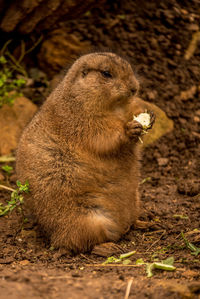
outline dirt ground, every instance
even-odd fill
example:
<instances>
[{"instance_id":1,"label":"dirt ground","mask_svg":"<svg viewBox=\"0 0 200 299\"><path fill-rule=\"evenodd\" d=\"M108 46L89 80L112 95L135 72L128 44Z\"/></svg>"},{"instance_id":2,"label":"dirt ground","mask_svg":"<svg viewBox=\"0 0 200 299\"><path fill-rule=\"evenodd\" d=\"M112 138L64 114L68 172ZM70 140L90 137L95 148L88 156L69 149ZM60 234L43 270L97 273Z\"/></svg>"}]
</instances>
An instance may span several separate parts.
<instances>
[{"instance_id":1,"label":"dirt ground","mask_svg":"<svg viewBox=\"0 0 200 299\"><path fill-rule=\"evenodd\" d=\"M0 298L14 299L19 298L93 298L161 298L200 298L200 255L194 256L184 242L180 232L196 247L200 247L200 111L200 49L199 44L189 61L184 58L184 54L190 43L193 33L199 29L200 15L200 4L198 0L184 1L173 0L161 1L125 0L127 1L107 1L103 9L95 9L81 18L78 22L70 22L69 27L72 32L84 40L89 39L95 47L109 47L113 49L120 49L122 53L129 57L136 70L142 84L141 97L146 100L154 103L164 110L174 122L174 131L163 137L153 145L144 150L142 161L142 181L140 187L141 191L142 207L141 219L151 223L151 227L147 229L132 230L118 242L119 246L115 258L122 252L137 251L131 258L131 264L114 263L109 265L102 265L106 257L88 253L75 256L67 256L52 249L46 240L30 221L22 226L21 217L15 212L8 216L0 217ZM172 272L159 270L155 270L153 277L147 278L145 265L136 265L136 260L141 258L146 262L159 261L174 256L176 270ZM14 173L8 178L2 170L1 174L5 178L1 183L10 182L14 188L16 178ZM9 198L10 192L0 190L0 203Z\"/></svg>"}]
</instances>

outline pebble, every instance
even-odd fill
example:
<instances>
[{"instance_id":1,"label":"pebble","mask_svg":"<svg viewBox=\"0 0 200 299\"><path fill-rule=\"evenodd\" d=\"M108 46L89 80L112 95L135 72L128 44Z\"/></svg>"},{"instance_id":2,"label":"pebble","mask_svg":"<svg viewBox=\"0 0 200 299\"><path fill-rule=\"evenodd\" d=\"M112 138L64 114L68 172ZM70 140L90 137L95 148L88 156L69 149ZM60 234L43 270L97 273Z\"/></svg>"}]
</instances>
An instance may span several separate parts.
<instances>
[{"instance_id":1,"label":"pebble","mask_svg":"<svg viewBox=\"0 0 200 299\"><path fill-rule=\"evenodd\" d=\"M0 173L0 181L4 181L5 178L4 178L3 174Z\"/></svg>"},{"instance_id":2,"label":"pebble","mask_svg":"<svg viewBox=\"0 0 200 299\"><path fill-rule=\"evenodd\" d=\"M169 159L167 158L157 158L158 165L161 166L166 166L168 163Z\"/></svg>"},{"instance_id":3,"label":"pebble","mask_svg":"<svg viewBox=\"0 0 200 299\"><path fill-rule=\"evenodd\" d=\"M192 31L199 31L199 26L196 24L190 24L188 27L189 30Z\"/></svg>"},{"instance_id":4,"label":"pebble","mask_svg":"<svg viewBox=\"0 0 200 299\"><path fill-rule=\"evenodd\" d=\"M198 116L194 116L194 118L193 118L195 122L199 123L200 122L200 118Z\"/></svg>"}]
</instances>

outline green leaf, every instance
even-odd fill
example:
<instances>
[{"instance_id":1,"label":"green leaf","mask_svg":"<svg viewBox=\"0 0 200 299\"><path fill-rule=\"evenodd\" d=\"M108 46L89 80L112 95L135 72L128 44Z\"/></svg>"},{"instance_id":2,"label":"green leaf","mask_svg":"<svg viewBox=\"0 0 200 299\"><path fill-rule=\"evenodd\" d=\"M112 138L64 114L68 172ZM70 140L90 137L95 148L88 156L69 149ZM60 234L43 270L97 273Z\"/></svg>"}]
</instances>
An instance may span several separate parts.
<instances>
[{"instance_id":1,"label":"green leaf","mask_svg":"<svg viewBox=\"0 0 200 299\"><path fill-rule=\"evenodd\" d=\"M152 263L154 264L154 268L157 269L159 269L169 271L173 271L177 268L171 265L161 263L155 262L156 263Z\"/></svg>"},{"instance_id":2,"label":"green leaf","mask_svg":"<svg viewBox=\"0 0 200 299\"><path fill-rule=\"evenodd\" d=\"M127 253L121 254L119 258L122 259L124 259L130 257L136 253L136 251L132 251Z\"/></svg>"},{"instance_id":3,"label":"green leaf","mask_svg":"<svg viewBox=\"0 0 200 299\"><path fill-rule=\"evenodd\" d=\"M124 15L118 15L119 18L123 20L127 17Z\"/></svg>"},{"instance_id":4,"label":"green leaf","mask_svg":"<svg viewBox=\"0 0 200 299\"><path fill-rule=\"evenodd\" d=\"M147 277L150 278L153 276L153 272L152 272L154 268L154 264L149 264L148 262L146 269Z\"/></svg>"},{"instance_id":5,"label":"green leaf","mask_svg":"<svg viewBox=\"0 0 200 299\"><path fill-rule=\"evenodd\" d=\"M162 263L168 265L173 265L174 263L174 257L170 257L164 260L162 260Z\"/></svg>"},{"instance_id":6,"label":"green leaf","mask_svg":"<svg viewBox=\"0 0 200 299\"><path fill-rule=\"evenodd\" d=\"M173 215L174 218L185 219L189 219L189 217L185 215L182 215L177 214Z\"/></svg>"},{"instance_id":7,"label":"green leaf","mask_svg":"<svg viewBox=\"0 0 200 299\"><path fill-rule=\"evenodd\" d=\"M144 260L141 258L136 260L136 265L141 265L145 264Z\"/></svg>"},{"instance_id":8,"label":"green leaf","mask_svg":"<svg viewBox=\"0 0 200 299\"><path fill-rule=\"evenodd\" d=\"M12 170L13 170L13 167L8 165L4 165L6 166L2 166L2 169L6 172L7 172L8 175L10 175Z\"/></svg>"},{"instance_id":9,"label":"green leaf","mask_svg":"<svg viewBox=\"0 0 200 299\"><path fill-rule=\"evenodd\" d=\"M174 258L172 257L170 257L166 259L161 262L148 263L146 269L148 279L149 278L153 276L153 271L154 269L158 269L168 271L173 271L177 268L173 266L174 260Z\"/></svg>"},{"instance_id":10,"label":"green leaf","mask_svg":"<svg viewBox=\"0 0 200 299\"><path fill-rule=\"evenodd\" d=\"M140 184L145 184L143 183L147 182L151 180L151 177L146 177L148 178L144 178L141 182Z\"/></svg>"},{"instance_id":11,"label":"green leaf","mask_svg":"<svg viewBox=\"0 0 200 299\"><path fill-rule=\"evenodd\" d=\"M188 241L184 235L183 231L182 233L181 231L181 235L188 249L190 249L192 251L191 254L197 256L198 256L198 255L200 252L200 248L197 247L193 244Z\"/></svg>"},{"instance_id":12,"label":"green leaf","mask_svg":"<svg viewBox=\"0 0 200 299\"><path fill-rule=\"evenodd\" d=\"M113 256L109 257L108 257L106 261L102 263L104 264L108 264L116 262L120 262L121 260L117 258L116 258Z\"/></svg>"},{"instance_id":13,"label":"green leaf","mask_svg":"<svg viewBox=\"0 0 200 299\"><path fill-rule=\"evenodd\" d=\"M2 64L6 64L7 62L6 58L4 56L0 56L0 63Z\"/></svg>"},{"instance_id":14,"label":"green leaf","mask_svg":"<svg viewBox=\"0 0 200 299\"><path fill-rule=\"evenodd\" d=\"M20 183L22 182L18 181L16 183L18 187L20 192L24 192L27 193L29 192L29 183L27 180L24 185Z\"/></svg>"},{"instance_id":15,"label":"green leaf","mask_svg":"<svg viewBox=\"0 0 200 299\"><path fill-rule=\"evenodd\" d=\"M126 259L124 260L123 260L122 264L127 265L131 263L131 260L127 259Z\"/></svg>"}]
</instances>

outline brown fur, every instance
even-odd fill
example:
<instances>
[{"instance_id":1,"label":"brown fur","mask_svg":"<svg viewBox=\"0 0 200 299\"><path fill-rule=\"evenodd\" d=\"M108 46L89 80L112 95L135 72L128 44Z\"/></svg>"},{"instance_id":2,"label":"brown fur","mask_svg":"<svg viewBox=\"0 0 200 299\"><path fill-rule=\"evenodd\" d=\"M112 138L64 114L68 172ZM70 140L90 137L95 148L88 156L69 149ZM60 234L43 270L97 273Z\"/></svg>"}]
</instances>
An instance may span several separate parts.
<instances>
[{"instance_id":1,"label":"brown fur","mask_svg":"<svg viewBox=\"0 0 200 299\"><path fill-rule=\"evenodd\" d=\"M139 84L129 63L113 53L92 53L81 57L73 64L62 81L49 97L23 133L19 145L17 155L17 174L20 181L29 180L31 191L31 197L29 205L34 216L50 238L53 246L76 252L83 252L91 249L94 245L108 241L116 241L137 221L139 210L139 198L138 191L139 169L137 141L142 131L140 124L132 120L134 112L130 108L134 100ZM109 71L113 78L105 78L101 71Z\"/></svg>"}]
</instances>

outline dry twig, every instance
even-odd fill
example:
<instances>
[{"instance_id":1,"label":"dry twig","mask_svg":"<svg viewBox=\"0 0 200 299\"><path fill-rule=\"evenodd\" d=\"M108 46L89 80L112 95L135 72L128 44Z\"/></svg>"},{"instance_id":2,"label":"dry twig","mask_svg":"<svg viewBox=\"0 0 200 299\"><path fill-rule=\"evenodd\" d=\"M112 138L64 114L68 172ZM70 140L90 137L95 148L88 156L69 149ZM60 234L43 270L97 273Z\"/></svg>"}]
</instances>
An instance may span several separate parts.
<instances>
[{"instance_id":1,"label":"dry twig","mask_svg":"<svg viewBox=\"0 0 200 299\"><path fill-rule=\"evenodd\" d=\"M127 286L125 295L124 299L128 299L130 292L133 281L133 278L132 278L130 279L129 280Z\"/></svg>"}]
</instances>

